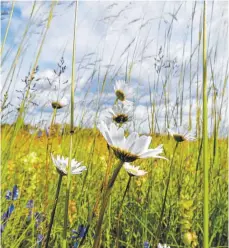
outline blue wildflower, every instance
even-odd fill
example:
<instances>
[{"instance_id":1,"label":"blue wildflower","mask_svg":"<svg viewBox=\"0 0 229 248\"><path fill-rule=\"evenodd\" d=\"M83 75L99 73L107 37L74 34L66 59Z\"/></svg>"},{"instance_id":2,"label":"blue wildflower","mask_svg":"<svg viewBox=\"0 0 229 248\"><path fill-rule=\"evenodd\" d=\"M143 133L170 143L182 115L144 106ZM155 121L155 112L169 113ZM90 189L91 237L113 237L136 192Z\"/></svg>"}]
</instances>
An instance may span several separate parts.
<instances>
[{"instance_id":1,"label":"blue wildflower","mask_svg":"<svg viewBox=\"0 0 229 248\"><path fill-rule=\"evenodd\" d=\"M78 232L74 229L73 228L72 233L77 235L73 235L72 234L71 239L77 239L78 238L78 234L77 236Z\"/></svg>"},{"instance_id":2,"label":"blue wildflower","mask_svg":"<svg viewBox=\"0 0 229 248\"><path fill-rule=\"evenodd\" d=\"M87 228L83 225L81 225L83 224L79 225L78 230L73 229L72 231L73 235L71 236L72 242L72 248L77 248L79 244L77 241L77 239L82 238L84 238L87 232Z\"/></svg>"},{"instance_id":3,"label":"blue wildflower","mask_svg":"<svg viewBox=\"0 0 229 248\"><path fill-rule=\"evenodd\" d=\"M5 197L7 200L11 200L12 196L12 192L9 190L7 190Z\"/></svg>"},{"instance_id":4,"label":"blue wildflower","mask_svg":"<svg viewBox=\"0 0 229 248\"><path fill-rule=\"evenodd\" d=\"M17 200L19 196L19 190L17 185L14 185L13 190L12 191L8 190L7 191L5 197L7 200L12 200L10 199L14 200Z\"/></svg>"},{"instance_id":5,"label":"blue wildflower","mask_svg":"<svg viewBox=\"0 0 229 248\"><path fill-rule=\"evenodd\" d=\"M38 228L42 221L43 222L45 220L45 216L41 213L37 212L34 214L35 220L36 222L35 227Z\"/></svg>"},{"instance_id":6,"label":"blue wildflower","mask_svg":"<svg viewBox=\"0 0 229 248\"><path fill-rule=\"evenodd\" d=\"M5 228L5 224L1 224L1 225L0 229L1 233L2 234Z\"/></svg>"},{"instance_id":7,"label":"blue wildflower","mask_svg":"<svg viewBox=\"0 0 229 248\"><path fill-rule=\"evenodd\" d=\"M13 200L17 200L19 197L19 190L16 184L13 188L12 199Z\"/></svg>"},{"instance_id":8,"label":"blue wildflower","mask_svg":"<svg viewBox=\"0 0 229 248\"><path fill-rule=\"evenodd\" d=\"M42 242L44 237L42 234L38 234L37 237L37 244L38 246L36 247L41 247L42 246Z\"/></svg>"},{"instance_id":9,"label":"blue wildflower","mask_svg":"<svg viewBox=\"0 0 229 248\"><path fill-rule=\"evenodd\" d=\"M28 223L31 219L32 215L32 210L34 206L34 201L33 200L29 200L26 205L27 206L25 207L29 209L29 213L27 217L27 218Z\"/></svg>"},{"instance_id":10,"label":"blue wildflower","mask_svg":"<svg viewBox=\"0 0 229 248\"><path fill-rule=\"evenodd\" d=\"M8 220L12 213L15 208L13 204L11 204L8 208L6 212L3 214L4 218L3 222L4 220L7 221Z\"/></svg>"},{"instance_id":11,"label":"blue wildflower","mask_svg":"<svg viewBox=\"0 0 229 248\"><path fill-rule=\"evenodd\" d=\"M10 205L5 213L3 214L2 219L3 223L1 225L1 233L3 232L7 222L15 208L16 207L12 204L10 204ZM12 191L8 190L7 191L5 197L8 200L17 200L19 196L19 190L17 186L18 185L14 185L13 189Z\"/></svg>"},{"instance_id":12,"label":"blue wildflower","mask_svg":"<svg viewBox=\"0 0 229 248\"><path fill-rule=\"evenodd\" d=\"M6 212L4 213L2 217L1 232L1 234L4 230L7 222L15 208L13 204L11 204L8 208Z\"/></svg>"},{"instance_id":13,"label":"blue wildflower","mask_svg":"<svg viewBox=\"0 0 229 248\"><path fill-rule=\"evenodd\" d=\"M81 224L81 226L80 224L77 231L73 229L72 232L72 233L76 234L72 236L72 239L83 238L85 237L87 229L88 228L84 227L85 226Z\"/></svg>"},{"instance_id":14,"label":"blue wildflower","mask_svg":"<svg viewBox=\"0 0 229 248\"><path fill-rule=\"evenodd\" d=\"M29 200L26 205L26 208L32 209L34 206L34 201L33 200Z\"/></svg>"},{"instance_id":15,"label":"blue wildflower","mask_svg":"<svg viewBox=\"0 0 229 248\"><path fill-rule=\"evenodd\" d=\"M150 244L147 240L146 242L145 240L143 248L150 248Z\"/></svg>"},{"instance_id":16,"label":"blue wildflower","mask_svg":"<svg viewBox=\"0 0 229 248\"><path fill-rule=\"evenodd\" d=\"M78 228L78 234L80 238L84 238L84 237L86 233L86 227L85 227L82 225L81 224Z\"/></svg>"},{"instance_id":17,"label":"blue wildflower","mask_svg":"<svg viewBox=\"0 0 229 248\"><path fill-rule=\"evenodd\" d=\"M74 242L73 247L71 248L77 248L79 244L78 242Z\"/></svg>"}]
</instances>

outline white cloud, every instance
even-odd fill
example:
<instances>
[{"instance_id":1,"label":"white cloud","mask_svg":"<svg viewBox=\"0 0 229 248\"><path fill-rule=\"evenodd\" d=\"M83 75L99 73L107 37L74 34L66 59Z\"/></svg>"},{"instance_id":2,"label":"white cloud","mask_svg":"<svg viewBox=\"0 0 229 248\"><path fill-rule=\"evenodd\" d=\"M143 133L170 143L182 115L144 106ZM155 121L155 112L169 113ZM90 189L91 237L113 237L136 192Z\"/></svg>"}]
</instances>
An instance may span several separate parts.
<instances>
[{"instance_id":1,"label":"white cloud","mask_svg":"<svg viewBox=\"0 0 229 248\"><path fill-rule=\"evenodd\" d=\"M179 81L184 79L184 116L188 113L190 101L189 96L190 68L189 64L191 53L190 47L191 31L191 19L194 2L164 2L160 1L142 2L103 2L84 1L79 3L76 56L77 64L76 79L76 99L83 102L88 114L93 115L98 106L94 104L90 106L92 110L86 105L92 102L98 103L99 92L103 86L103 80L106 74L106 81L99 108L103 109L102 104L111 104L114 100L112 83L114 78L124 78L127 70L130 75L130 82L136 91L137 99L136 117L138 124L143 121L147 124L140 127L148 128L147 109L150 105L149 88L150 84L152 99L157 103L158 113L163 127L164 104L162 96L164 84L169 89L170 101L173 106L176 101L176 96L180 97ZM71 78L72 41L73 35L74 6L69 7L70 2L55 6L54 17L47 35L39 61L41 77L52 77L52 72L63 53L67 68L63 81ZM228 40L228 34L224 31L228 21L226 13L227 5L225 1L214 2L213 16L211 20L211 9L212 3L209 3L208 12L208 27L210 32L209 51L212 51L211 56L214 72L215 82L219 90L222 90L223 80L225 74L227 59L225 55L228 51L228 45L221 39ZM31 28L26 50L23 54L23 62L17 78L14 78L15 87L10 88L11 99L16 99L15 89L21 89L23 86L20 81L28 72L34 62L40 42L40 36L35 32L41 32L43 27L38 24L46 25L44 21L49 14L50 3L38 2L35 14L36 20ZM4 64L2 78L4 82L29 17L32 6L31 2L18 2L17 6L21 12L21 17L13 16L11 30L13 39L16 45ZM177 59L177 74L171 72L170 68L162 69L159 78L154 67L155 59L161 46L164 61ZM194 108L196 93L196 71L199 67L199 80L202 80L201 65L202 55L202 49L200 46L200 59L198 68L198 49L192 56L192 99ZM199 39L199 23L202 10L202 3L198 2L196 6L193 27L192 50L194 51ZM46 95L48 87L47 81L38 82L39 90L38 102L42 105L47 99ZM12 41L7 42L5 51L12 46ZM66 86L64 90L70 94L70 87ZM35 112L38 120L40 117L39 112ZM82 114L79 109L76 113ZM211 79L208 85L212 85ZM21 61L19 59L18 67Z\"/></svg>"}]
</instances>

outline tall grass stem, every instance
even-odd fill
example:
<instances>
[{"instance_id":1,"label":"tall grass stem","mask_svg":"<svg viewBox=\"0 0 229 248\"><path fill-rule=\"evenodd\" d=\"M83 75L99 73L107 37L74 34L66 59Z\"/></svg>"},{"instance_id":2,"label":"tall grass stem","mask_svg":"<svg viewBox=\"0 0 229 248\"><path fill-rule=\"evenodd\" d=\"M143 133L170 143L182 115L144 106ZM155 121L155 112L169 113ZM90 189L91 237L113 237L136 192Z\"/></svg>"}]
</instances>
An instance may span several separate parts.
<instances>
[{"instance_id":1,"label":"tall grass stem","mask_svg":"<svg viewBox=\"0 0 229 248\"><path fill-rule=\"evenodd\" d=\"M95 238L93 246L93 248L99 248L100 239L102 226L103 220L104 215L108 204L109 198L110 195L115 181L123 165L123 163L121 160L118 165L114 171L112 176L108 183L108 186L104 194L101 206L99 215L99 219L98 219L95 231Z\"/></svg>"},{"instance_id":2,"label":"tall grass stem","mask_svg":"<svg viewBox=\"0 0 229 248\"><path fill-rule=\"evenodd\" d=\"M12 18L14 10L15 2L16 2L15 0L12 2L12 6L8 22L6 30L3 41L1 45L0 55L2 55L4 47L8 34Z\"/></svg>"},{"instance_id":3,"label":"tall grass stem","mask_svg":"<svg viewBox=\"0 0 229 248\"><path fill-rule=\"evenodd\" d=\"M18 61L21 54L24 42L28 32L31 25L32 19L34 12L36 4L36 1L34 1L30 15L30 17L28 21L24 32L21 40L19 44L19 46L17 52L13 61L10 68L9 72L7 74L6 79L3 86L2 91L3 93L6 86L7 86L7 82L10 78L10 75L12 71L12 76L9 84L7 89L7 93L9 91L11 84L13 80L12 80L15 69ZM4 63L2 62L1 62L2 64Z\"/></svg>"},{"instance_id":4,"label":"tall grass stem","mask_svg":"<svg viewBox=\"0 0 229 248\"><path fill-rule=\"evenodd\" d=\"M208 118L207 87L207 53L206 26L206 10L207 6L206 0L204 1L203 24L203 155L204 177L204 248L208 248L209 236L209 211L208 207L209 195L208 188L209 184L208 175L209 168L208 153Z\"/></svg>"},{"instance_id":5,"label":"tall grass stem","mask_svg":"<svg viewBox=\"0 0 229 248\"><path fill-rule=\"evenodd\" d=\"M158 238L161 228L163 216L165 211L166 200L167 198L169 186L172 173L172 172L174 161L175 154L178 146L179 142L176 142L176 143L175 147L173 151L173 155L170 167L169 172L166 188L164 197L163 199L162 208L161 212L158 226L157 231L156 237Z\"/></svg>"},{"instance_id":6,"label":"tall grass stem","mask_svg":"<svg viewBox=\"0 0 229 248\"><path fill-rule=\"evenodd\" d=\"M65 205L64 220L63 239L63 248L67 248L67 238L68 218L68 208L70 196L71 180L71 166L72 154L73 144L74 124L74 100L75 80L75 55L76 37L77 19L78 5L78 1L76 1L75 6L74 28L73 46L72 63L72 68L71 95L71 103L70 122L70 146L69 155L68 166L67 183L66 194Z\"/></svg>"},{"instance_id":7,"label":"tall grass stem","mask_svg":"<svg viewBox=\"0 0 229 248\"><path fill-rule=\"evenodd\" d=\"M120 205L119 210L117 221L116 230L116 238L115 247L118 248L119 248L119 244L120 228L120 219L122 215L122 209L124 201L124 200L126 196L130 186L132 176L129 176L129 177L126 188L124 192L122 200Z\"/></svg>"},{"instance_id":8,"label":"tall grass stem","mask_svg":"<svg viewBox=\"0 0 229 248\"><path fill-rule=\"evenodd\" d=\"M49 226L46 242L45 248L48 248L48 246L50 238L51 233L54 220L56 209L58 201L60 189L61 187L62 179L63 175L61 174L59 174L59 178L57 187L56 192L55 200L53 208L51 215Z\"/></svg>"}]
</instances>

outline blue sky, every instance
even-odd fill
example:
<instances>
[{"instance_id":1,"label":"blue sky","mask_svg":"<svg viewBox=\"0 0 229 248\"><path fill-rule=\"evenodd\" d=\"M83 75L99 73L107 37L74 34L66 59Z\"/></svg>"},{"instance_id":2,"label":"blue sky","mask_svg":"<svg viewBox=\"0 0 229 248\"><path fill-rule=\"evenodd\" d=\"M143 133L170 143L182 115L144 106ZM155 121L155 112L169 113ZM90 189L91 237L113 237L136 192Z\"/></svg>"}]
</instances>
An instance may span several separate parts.
<instances>
[{"instance_id":1,"label":"blue sky","mask_svg":"<svg viewBox=\"0 0 229 248\"><path fill-rule=\"evenodd\" d=\"M100 114L103 115L103 111L114 102L113 87L116 79L125 79L127 63L132 65L130 85L135 93L132 100L136 101L135 117L138 128L148 129L149 124L147 119L150 103L149 86L153 85L158 75L155 70L154 63L161 46L165 61L176 61L176 73L164 68L160 75L158 89L151 97L155 98L158 105L158 118L163 128L164 110L163 104L160 100L162 89L167 76L170 75L168 87L171 107L175 104L178 84L183 66L187 65L184 76L185 86L184 107L184 118L187 122L190 101L193 105L193 122L195 122L195 112L196 86L197 82L196 71L199 67L199 81L201 81L201 65L197 65L198 54L196 48L198 44L200 19L203 7L202 2L198 2L196 6L193 25L192 51L195 51L192 57L190 48L191 40L191 19L194 2L175 1L177 2L167 1L134 2L120 1L115 2L109 1L79 1L76 55L77 59L76 104L76 111L79 121L83 114L90 124L90 116L94 116L98 106L98 97L104 76L109 65L107 81L100 105ZM53 96L53 90L49 88L45 77L53 78L53 70L63 53L67 69L62 81L70 80L73 30L74 7L67 1L61 2L55 7L54 16L39 61L39 70L37 77L43 78L38 82L40 90L36 94L35 99L40 107L30 107L27 117L28 121L35 123L41 120L50 121L50 91ZM212 1L208 5L209 55L214 63L214 74L220 91L225 76L228 50L227 42L221 42L228 39L228 32L227 1L214 2L214 7L212 12ZM19 105L16 89L23 89L22 79L28 74L36 56L42 33L50 7L50 2L37 2L33 21L20 58L14 79L10 91L10 98L14 107ZM2 82L6 81L6 76L14 58L23 33L27 24L33 2L22 2L16 1L15 10L3 54L6 55L2 68ZM193 91L191 101L189 95L190 71L190 56L192 64L191 70ZM6 17L2 22L1 34L3 39L8 19ZM67 109L59 114L59 122L68 117ZM69 87L65 89L66 97L69 97ZM211 101L209 97L209 107L211 107ZM216 50L216 56L214 62L214 54ZM213 85L210 78L209 85Z\"/></svg>"}]
</instances>

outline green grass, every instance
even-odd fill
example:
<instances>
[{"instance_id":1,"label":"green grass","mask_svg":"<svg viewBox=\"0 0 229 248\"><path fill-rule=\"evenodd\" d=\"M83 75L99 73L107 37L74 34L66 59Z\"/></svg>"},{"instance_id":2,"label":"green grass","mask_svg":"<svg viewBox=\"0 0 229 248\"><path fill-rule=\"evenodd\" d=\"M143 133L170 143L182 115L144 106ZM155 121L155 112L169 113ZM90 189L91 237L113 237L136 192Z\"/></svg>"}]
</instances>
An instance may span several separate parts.
<instances>
[{"instance_id":1,"label":"green grass","mask_svg":"<svg viewBox=\"0 0 229 248\"><path fill-rule=\"evenodd\" d=\"M67 243L71 243L71 229L77 229L80 224L91 226L81 247L92 248L102 200L102 186L106 184L118 162L113 153L108 151L106 142L97 129L97 125L106 93L115 79L122 77L132 86L132 80L135 86L134 103L137 107L140 99L142 86L147 87L149 98L148 114L144 118L148 120L150 132L153 138L150 147L154 148L160 144L164 144L164 155L169 161L152 159L138 160L134 163L149 172L143 178L132 178L126 191L129 177L122 167L111 193L102 228L101 247L112 248L118 243L120 247L137 248L143 247L144 241L149 241L154 248L158 242L166 243L172 247L218 247L228 247L228 146L227 133L222 133L227 98L228 78L228 59L223 61L220 70L217 63L221 58L219 46L229 38L224 29L228 26L222 13L221 24L216 34L210 31L216 17L214 10L216 3L209 4L208 10L211 14L207 27L203 30L205 16L202 3L194 2L191 6L183 2L174 5L173 13L166 12L166 1L163 5L155 39L150 36L151 26L148 34L144 34L144 25L140 26L133 39L127 46L123 46L119 55L120 61L115 57L119 53L121 34L108 59L110 65L115 63L114 67L103 68L103 61L107 44L105 39L101 41L96 58L101 61L93 65L93 57L89 59L86 66L93 66L91 78L82 90L85 103L79 103L77 98L79 65L84 65L85 61L80 61L76 44L81 38L77 25L83 25L85 20L77 24L78 15L75 11L75 23L66 23L72 26L72 65L71 85L66 92L71 95L71 108L65 108L65 114L69 116L62 121L69 123L63 136L58 135L61 124L55 124L55 112L49 116L54 124L52 135L47 138L44 131L41 137L29 133L32 123L24 124L31 106L32 92L32 88L37 76L36 72L42 52L50 33L54 18L58 18L58 1L50 1L37 44L33 44L35 53L31 57L28 80L21 99L15 122L11 125L6 124L11 116L11 98L26 55L26 48L29 43L30 33L37 31L35 25L37 16L42 15L37 2L30 3L30 15L17 45L14 56L11 56L12 49L6 46L17 4L13 0L1 46L2 66L8 61L10 66L4 67L6 77L3 86L4 97L1 103L2 118L1 137L1 214L5 213L11 203L15 208L6 225L1 237L3 248L23 248L38 247L37 242L38 233L47 236L49 222L55 197L59 176L50 158L50 153L71 157L83 162L87 169L82 175L63 177L49 247L65 247L67 234ZM178 17L187 5L192 8L188 27L182 27L183 44L180 50L179 69L175 78L173 69L167 69L162 72L163 66L157 71L154 70L154 58L159 57L172 60L171 51L174 41L174 26L180 22L172 18L168 18L168 13ZM173 124L182 125L187 121L190 129L196 129L197 140L193 142L182 142L177 147L174 139L161 133ZM135 83L136 79L132 72L137 68L141 77L145 61L145 50L150 47L151 41L156 43L152 50L152 70L147 74L148 81ZM20 192L19 199L12 201L6 200L5 193L17 184ZM91 107L95 112L91 118L92 128L85 128L87 112ZM35 212L43 213L44 220L36 227ZM29 199L35 202L30 214L26 205ZM133 128L137 130L140 121L133 118ZM81 117L75 107L79 104L83 108ZM188 111L185 110L185 100L189 100ZM139 20L144 24L146 18L142 15ZM112 17L106 28L113 25ZM207 99L212 105L207 109ZM93 91L95 99L89 99ZM167 22L164 29L163 22L166 18ZM119 20L122 10L115 19ZM64 57L65 46L61 49ZM198 20L198 28L193 24ZM126 27L132 29L131 22ZM204 85L204 95L200 85ZM218 40L212 44L216 35ZM39 106L43 112L45 106ZM121 73L124 65L125 73ZM209 233L206 232L209 223ZM116 233L119 225L119 234ZM96 28L98 19L94 24ZM196 120L192 120L195 114Z\"/></svg>"},{"instance_id":2,"label":"green grass","mask_svg":"<svg viewBox=\"0 0 229 248\"><path fill-rule=\"evenodd\" d=\"M45 135L40 138L32 136L25 131L21 131L16 139L16 145L13 149L12 158L2 165L2 211L6 211L9 201L5 200L4 195L7 189L11 189L15 183L19 186L20 198L14 202L15 209L7 224L2 236L3 247L31 247L38 232L46 235L49 218L54 200L56 187L58 180L58 174L53 165L49 164L48 174L45 173L46 153L46 147L47 139ZM182 241L187 230L183 223L190 222L190 231L197 233L199 248L203 246L203 165L201 160L196 172L196 165L198 158L198 141L191 143L183 142L178 147L174 159L174 169L171 177L161 231L158 238L165 242L173 247L186 247ZM120 223L121 228L120 243L127 247L142 247L145 240L153 240L156 232L162 207L162 203L169 171L169 161L148 159L143 161L136 161L135 164L139 164L150 173L141 179L133 179L123 205L122 217ZM73 137L73 157L85 164L88 168L87 173L77 176L72 176L71 198L69 211L70 229L77 229L79 224L87 224L88 216L91 212L97 200L106 169L109 162L113 165L117 162L113 155L109 158L105 142L102 136L96 131L89 129L77 129ZM227 246L227 182L227 139L219 139L218 144L218 154L220 163L212 167L209 180L209 187L210 237L211 247ZM127 173L122 169L113 190L109 208L104 219L102 242L104 247L113 247L116 235L115 229L119 208L128 179ZM65 190L67 181L65 176L63 180L49 247L58 247L62 240L63 218L64 214ZM28 214L26 204L32 198L35 202L33 212L43 212L47 218L38 229L34 230L34 223L26 221ZM61 154L68 157L69 147L69 134L62 138L57 136L52 137L52 153ZM171 160L175 144L174 140L165 136L153 137L152 146L154 147L163 142L166 157ZM93 240L93 231L98 217L94 217L84 247L91 247ZM6 136L10 127L2 127L2 143L6 146ZM48 179L48 194L43 191ZM209 139L209 145L213 148L213 139ZM213 163L213 158L209 153L211 163ZM194 201L189 207L188 201ZM43 198L48 195L48 202Z\"/></svg>"}]
</instances>

